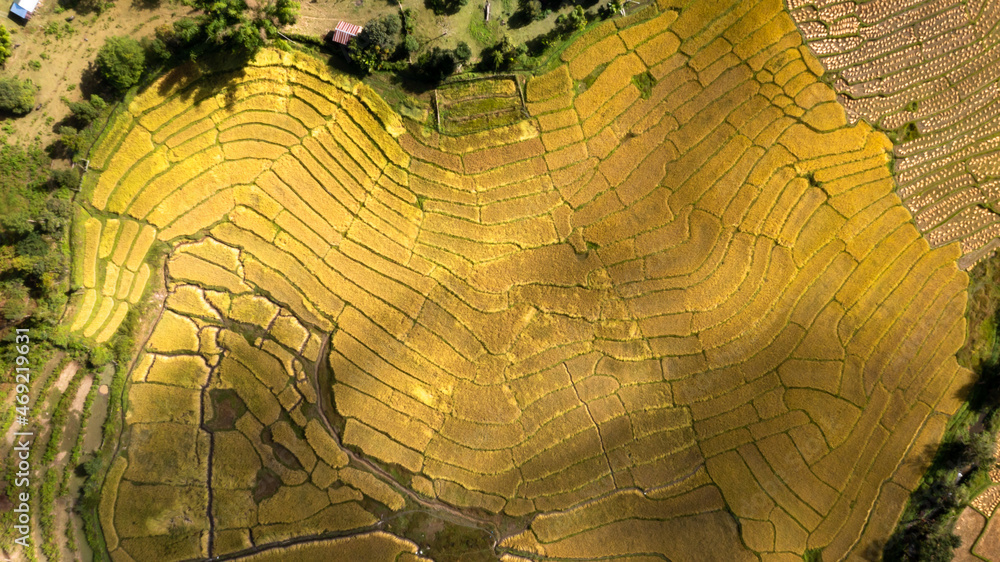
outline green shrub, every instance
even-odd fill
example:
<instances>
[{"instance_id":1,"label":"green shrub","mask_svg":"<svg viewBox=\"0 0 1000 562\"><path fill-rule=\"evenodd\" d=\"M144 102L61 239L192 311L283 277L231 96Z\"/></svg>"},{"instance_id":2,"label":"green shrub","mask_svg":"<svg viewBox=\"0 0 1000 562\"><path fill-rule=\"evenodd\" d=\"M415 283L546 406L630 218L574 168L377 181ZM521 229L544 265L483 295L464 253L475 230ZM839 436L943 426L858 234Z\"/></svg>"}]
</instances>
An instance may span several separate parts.
<instances>
[{"instance_id":1,"label":"green shrub","mask_svg":"<svg viewBox=\"0 0 1000 562\"><path fill-rule=\"evenodd\" d=\"M7 112L20 115L26 114L33 108L37 89L35 85L29 80L20 81L15 78L0 78L0 112Z\"/></svg>"}]
</instances>

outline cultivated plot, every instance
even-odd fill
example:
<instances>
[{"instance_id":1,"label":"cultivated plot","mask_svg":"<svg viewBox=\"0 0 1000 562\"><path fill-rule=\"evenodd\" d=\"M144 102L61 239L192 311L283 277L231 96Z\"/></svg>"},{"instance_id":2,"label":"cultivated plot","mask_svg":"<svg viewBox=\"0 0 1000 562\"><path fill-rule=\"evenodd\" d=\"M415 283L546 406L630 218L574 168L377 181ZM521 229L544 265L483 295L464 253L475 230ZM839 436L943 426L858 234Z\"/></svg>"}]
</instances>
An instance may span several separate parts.
<instances>
[{"instance_id":1,"label":"cultivated plot","mask_svg":"<svg viewBox=\"0 0 1000 562\"><path fill-rule=\"evenodd\" d=\"M965 338L966 275L956 267L958 244L931 250L893 189L888 138L863 123L852 126L780 2L694 2L683 10L648 8L635 17L601 24L569 46L550 71L527 82L524 100L529 118L475 125L478 130L454 137L403 121L372 90L304 55L266 51L242 71L178 69L137 97L96 149L81 218L87 244L77 263L82 285L74 327L89 337L107 337L155 269L143 260L154 239L167 243L165 308L131 376L123 451L106 480L100 515L115 559L212 557L322 533L352 534L389 560L416 556L417 545L377 532L380 518L416 505L512 530L496 537L505 560L660 556L683 559L799 559L810 548L832 559L878 547L891 531L970 375L953 357ZM452 89L447 100L464 118L503 111L513 95L499 82L484 93Z\"/></svg>"}]
</instances>

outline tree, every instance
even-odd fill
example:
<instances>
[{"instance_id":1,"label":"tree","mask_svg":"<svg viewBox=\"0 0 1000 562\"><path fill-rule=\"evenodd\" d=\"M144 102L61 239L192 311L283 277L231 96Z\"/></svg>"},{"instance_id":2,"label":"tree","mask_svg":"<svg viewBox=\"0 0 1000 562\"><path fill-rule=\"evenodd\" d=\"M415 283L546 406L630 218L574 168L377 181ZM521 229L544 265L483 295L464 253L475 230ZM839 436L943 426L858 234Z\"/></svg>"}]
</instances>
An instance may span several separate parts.
<instances>
[{"instance_id":1,"label":"tree","mask_svg":"<svg viewBox=\"0 0 1000 562\"><path fill-rule=\"evenodd\" d=\"M558 34L565 37L585 28L587 23L587 19L585 11L581 6L577 5L569 13L558 16L555 23L555 29Z\"/></svg>"},{"instance_id":2,"label":"tree","mask_svg":"<svg viewBox=\"0 0 1000 562\"><path fill-rule=\"evenodd\" d=\"M402 27L399 15L393 13L368 21L360 33L350 43L348 48L349 56L354 63L366 74L381 68L384 62L389 59L396 50L399 44L399 34Z\"/></svg>"},{"instance_id":3,"label":"tree","mask_svg":"<svg viewBox=\"0 0 1000 562\"><path fill-rule=\"evenodd\" d=\"M487 69L497 71L505 69L511 65L522 55L527 51L524 45L517 45L506 34L503 38L492 47L483 53L483 64Z\"/></svg>"},{"instance_id":4,"label":"tree","mask_svg":"<svg viewBox=\"0 0 1000 562\"><path fill-rule=\"evenodd\" d=\"M598 11L599 15L604 19L611 18L622 10L623 4L622 0L610 0L607 4L601 7Z\"/></svg>"},{"instance_id":5,"label":"tree","mask_svg":"<svg viewBox=\"0 0 1000 562\"><path fill-rule=\"evenodd\" d=\"M2 66L12 53L12 41L9 32L4 25L0 25L0 66Z\"/></svg>"},{"instance_id":6,"label":"tree","mask_svg":"<svg viewBox=\"0 0 1000 562\"><path fill-rule=\"evenodd\" d=\"M15 78L0 78L0 112L7 112L20 115L28 113L34 107L34 97L37 89L30 80L20 81Z\"/></svg>"},{"instance_id":7,"label":"tree","mask_svg":"<svg viewBox=\"0 0 1000 562\"><path fill-rule=\"evenodd\" d=\"M69 101L64 98L64 100L74 118L84 127L97 118L100 113L100 109L88 101L73 102Z\"/></svg>"},{"instance_id":8,"label":"tree","mask_svg":"<svg viewBox=\"0 0 1000 562\"><path fill-rule=\"evenodd\" d=\"M519 11L522 17L528 22L541 20L546 15L540 0L519 0Z\"/></svg>"},{"instance_id":9,"label":"tree","mask_svg":"<svg viewBox=\"0 0 1000 562\"><path fill-rule=\"evenodd\" d=\"M461 8L467 4L468 0L425 0L425 6L433 11L436 15L451 15L457 13Z\"/></svg>"},{"instance_id":10,"label":"tree","mask_svg":"<svg viewBox=\"0 0 1000 562\"><path fill-rule=\"evenodd\" d=\"M415 54L419 50L420 46L419 41L415 37L411 35L407 35L403 42L403 46L405 50L408 55Z\"/></svg>"},{"instance_id":11,"label":"tree","mask_svg":"<svg viewBox=\"0 0 1000 562\"><path fill-rule=\"evenodd\" d=\"M291 25L296 23L300 6L298 3L292 0L277 0L272 4L265 4L263 12L269 17L273 18L279 25Z\"/></svg>"},{"instance_id":12,"label":"tree","mask_svg":"<svg viewBox=\"0 0 1000 562\"><path fill-rule=\"evenodd\" d=\"M454 50L455 59L460 63L468 62L472 54L471 49L467 43L463 41L460 41Z\"/></svg>"},{"instance_id":13,"label":"tree","mask_svg":"<svg viewBox=\"0 0 1000 562\"><path fill-rule=\"evenodd\" d=\"M203 29L209 41L217 45L226 46L246 57L251 57L277 35L279 26L293 24L297 19L299 4L293 0L275 0L258 3L252 10L245 0L184 0L186 4L204 11ZM175 29L179 33L183 30Z\"/></svg>"},{"instance_id":14,"label":"tree","mask_svg":"<svg viewBox=\"0 0 1000 562\"><path fill-rule=\"evenodd\" d=\"M453 52L436 46L420 55L416 67L424 79L435 83L454 73L457 65Z\"/></svg>"},{"instance_id":15,"label":"tree","mask_svg":"<svg viewBox=\"0 0 1000 562\"><path fill-rule=\"evenodd\" d=\"M139 42L130 37L116 36L107 39L99 51L96 60L98 72L117 92L123 92L138 82L144 69L145 61L145 54Z\"/></svg>"}]
</instances>

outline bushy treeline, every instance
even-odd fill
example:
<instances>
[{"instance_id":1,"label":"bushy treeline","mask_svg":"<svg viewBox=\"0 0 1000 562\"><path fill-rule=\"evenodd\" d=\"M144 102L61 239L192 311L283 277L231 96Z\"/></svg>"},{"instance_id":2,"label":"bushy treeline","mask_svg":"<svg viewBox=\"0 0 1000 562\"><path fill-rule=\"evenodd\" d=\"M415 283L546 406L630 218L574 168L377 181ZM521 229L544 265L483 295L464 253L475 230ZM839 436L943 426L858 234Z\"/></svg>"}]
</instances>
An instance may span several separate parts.
<instances>
[{"instance_id":1,"label":"bushy treeline","mask_svg":"<svg viewBox=\"0 0 1000 562\"><path fill-rule=\"evenodd\" d=\"M108 88L119 95L140 82L145 73L156 73L164 68L188 59L193 59L204 53L224 52L228 55L248 59L270 43L279 40L281 27L295 23L300 5L293 0L267 0L251 4L244 0L184 0L185 4L202 11L196 16L183 18L156 28L154 36L138 40L129 36L109 37L99 51L96 60L96 71Z\"/></svg>"},{"instance_id":2,"label":"bushy treeline","mask_svg":"<svg viewBox=\"0 0 1000 562\"><path fill-rule=\"evenodd\" d=\"M35 324L55 325L66 302L66 285L68 261L63 240L69 225L71 213L70 189L76 187L80 178L75 170L51 170L49 156L38 146L23 146L0 141L0 329L23 322L31 315Z\"/></svg>"}]
</instances>

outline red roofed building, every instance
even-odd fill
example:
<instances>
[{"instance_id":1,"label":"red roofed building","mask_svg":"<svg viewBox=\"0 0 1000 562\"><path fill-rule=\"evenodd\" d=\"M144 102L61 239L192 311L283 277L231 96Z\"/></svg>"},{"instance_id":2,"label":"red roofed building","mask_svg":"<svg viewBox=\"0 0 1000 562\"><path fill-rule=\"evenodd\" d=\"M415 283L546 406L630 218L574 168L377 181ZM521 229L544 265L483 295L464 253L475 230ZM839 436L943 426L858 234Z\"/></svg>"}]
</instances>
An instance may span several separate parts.
<instances>
[{"instance_id":1,"label":"red roofed building","mask_svg":"<svg viewBox=\"0 0 1000 562\"><path fill-rule=\"evenodd\" d=\"M348 45L349 41L359 34L363 28L360 26L342 21L337 24L333 34L333 42L344 45Z\"/></svg>"}]
</instances>

